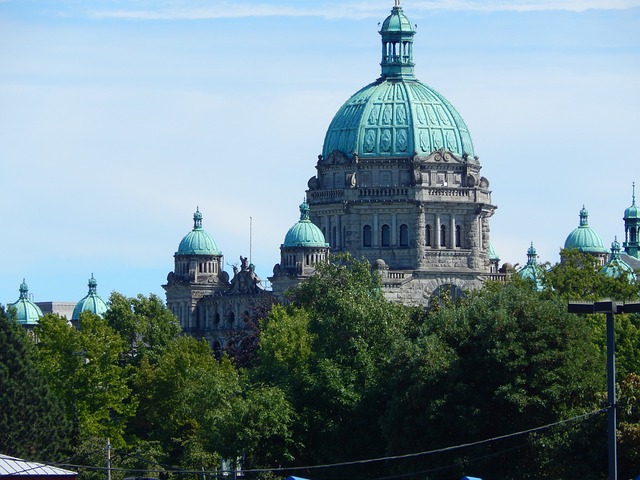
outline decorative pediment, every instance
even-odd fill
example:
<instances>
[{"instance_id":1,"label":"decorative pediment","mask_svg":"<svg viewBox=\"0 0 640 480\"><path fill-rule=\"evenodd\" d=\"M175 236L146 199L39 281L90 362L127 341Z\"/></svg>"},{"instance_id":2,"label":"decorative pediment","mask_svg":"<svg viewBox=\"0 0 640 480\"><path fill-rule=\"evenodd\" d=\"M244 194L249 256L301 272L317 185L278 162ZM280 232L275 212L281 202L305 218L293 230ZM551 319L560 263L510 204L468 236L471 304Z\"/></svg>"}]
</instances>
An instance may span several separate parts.
<instances>
[{"instance_id":1,"label":"decorative pediment","mask_svg":"<svg viewBox=\"0 0 640 480\"><path fill-rule=\"evenodd\" d=\"M429 155L424 161L428 163L456 163L460 164L465 163L464 160L457 156L453 153L445 148L441 148L441 149L433 151Z\"/></svg>"}]
</instances>

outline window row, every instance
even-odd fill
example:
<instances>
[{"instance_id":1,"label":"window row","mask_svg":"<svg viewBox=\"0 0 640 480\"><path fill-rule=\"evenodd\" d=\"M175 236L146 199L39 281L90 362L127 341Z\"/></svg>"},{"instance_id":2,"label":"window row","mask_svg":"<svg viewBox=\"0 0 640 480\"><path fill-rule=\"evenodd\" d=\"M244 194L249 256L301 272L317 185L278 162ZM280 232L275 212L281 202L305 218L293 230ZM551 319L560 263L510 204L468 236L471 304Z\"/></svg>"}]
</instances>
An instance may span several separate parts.
<instances>
[{"instance_id":1,"label":"window row","mask_svg":"<svg viewBox=\"0 0 640 480\"><path fill-rule=\"evenodd\" d=\"M460 249L462 245L462 230L460 225L456 225L453 234L453 238L449 238L449 231L446 225L441 225L437 237L431 225L427 225L425 229L425 245L433 247L447 247L453 245ZM379 245L382 247L391 247L391 230L389 225L385 224L380 228L379 237ZM407 224L403 224L399 227L398 236L398 246L406 248L409 244L409 232ZM365 225L362 232L362 243L363 247L373 247L373 237L374 233L371 226Z\"/></svg>"}]
</instances>

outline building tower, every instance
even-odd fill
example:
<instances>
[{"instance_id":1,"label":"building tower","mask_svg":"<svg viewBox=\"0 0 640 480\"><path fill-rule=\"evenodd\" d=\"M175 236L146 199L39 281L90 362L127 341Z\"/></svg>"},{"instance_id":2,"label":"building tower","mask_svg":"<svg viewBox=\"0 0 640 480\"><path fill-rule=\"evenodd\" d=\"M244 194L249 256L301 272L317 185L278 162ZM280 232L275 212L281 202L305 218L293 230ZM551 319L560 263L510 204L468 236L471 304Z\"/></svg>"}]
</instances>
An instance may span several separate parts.
<instances>
[{"instance_id":1,"label":"building tower","mask_svg":"<svg viewBox=\"0 0 640 480\"><path fill-rule=\"evenodd\" d=\"M16 319L18 323L28 328L32 328L36 325L43 314L39 307L29 299L28 286L24 279L19 288L20 295L17 301L8 306L16 309Z\"/></svg>"},{"instance_id":2,"label":"building tower","mask_svg":"<svg viewBox=\"0 0 640 480\"><path fill-rule=\"evenodd\" d=\"M200 330L204 324L204 312L199 308L198 303L203 297L213 294L216 290L225 289L229 286L229 276L223 269L223 256L212 237L202 227L203 217L198 208L193 216L194 225L192 230L182 239L174 256L174 270L167 275L167 284L162 287L166 290L167 306L179 320L183 331Z\"/></svg>"},{"instance_id":3,"label":"building tower","mask_svg":"<svg viewBox=\"0 0 640 480\"><path fill-rule=\"evenodd\" d=\"M300 207L300 220L289 229L280 248L281 254L280 263L275 266L273 271L274 275L270 279L274 295L279 299L283 298L284 292L315 272L315 265L328 261L329 245L320 229L309 220L309 204L304 200Z\"/></svg>"},{"instance_id":4,"label":"building tower","mask_svg":"<svg viewBox=\"0 0 640 480\"><path fill-rule=\"evenodd\" d=\"M333 252L347 252L367 259L381 271L386 298L409 304L427 305L433 295L444 289L455 296L462 291L479 287L491 272L489 220L496 207L492 204L488 180L480 175L480 167L468 129L458 112L444 97L415 78L413 42L416 31L397 1L380 30L382 44L381 77L355 93L337 112L326 133L322 154L318 158L315 176L308 181L307 199L310 207L310 219L321 229Z\"/></svg>"},{"instance_id":5,"label":"building tower","mask_svg":"<svg viewBox=\"0 0 640 480\"><path fill-rule=\"evenodd\" d=\"M603 243L600 236L588 225L588 212L584 205L580 211L580 222L578 227L569 234L565 241L564 249L575 249L585 254L589 254L595 257L599 266L603 266L608 256L608 252Z\"/></svg>"},{"instance_id":6,"label":"building tower","mask_svg":"<svg viewBox=\"0 0 640 480\"><path fill-rule=\"evenodd\" d=\"M624 213L625 239L623 246L625 253L630 256L640 259L640 211L636 205L635 200L635 183L633 183L632 205L626 209Z\"/></svg>"},{"instance_id":7,"label":"building tower","mask_svg":"<svg viewBox=\"0 0 640 480\"><path fill-rule=\"evenodd\" d=\"M103 317L107 310L107 305L97 293L97 282L92 274L88 282L88 294L77 303L73 311L71 320L75 325L79 320L80 314L87 311Z\"/></svg>"}]
</instances>

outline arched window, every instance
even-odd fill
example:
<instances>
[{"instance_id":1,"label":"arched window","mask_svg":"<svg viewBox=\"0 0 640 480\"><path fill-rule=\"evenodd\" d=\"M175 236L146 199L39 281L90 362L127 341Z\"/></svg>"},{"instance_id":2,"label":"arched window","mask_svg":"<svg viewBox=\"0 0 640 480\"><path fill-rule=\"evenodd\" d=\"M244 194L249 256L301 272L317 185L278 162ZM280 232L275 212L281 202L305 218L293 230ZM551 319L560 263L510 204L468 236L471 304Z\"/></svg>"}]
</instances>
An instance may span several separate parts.
<instances>
[{"instance_id":1,"label":"arched window","mask_svg":"<svg viewBox=\"0 0 640 480\"><path fill-rule=\"evenodd\" d=\"M233 325L235 320L235 316L233 312L229 312L227 318L227 322L228 320L229 325Z\"/></svg>"},{"instance_id":2,"label":"arched window","mask_svg":"<svg viewBox=\"0 0 640 480\"><path fill-rule=\"evenodd\" d=\"M332 237L331 246L334 248L338 248L337 235L337 228L338 227L334 226L332 228Z\"/></svg>"},{"instance_id":3,"label":"arched window","mask_svg":"<svg viewBox=\"0 0 640 480\"><path fill-rule=\"evenodd\" d=\"M386 247L390 246L390 227L386 224L382 226L381 233L381 245L382 247Z\"/></svg>"},{"instance_id":4,"label":"arched window","mask_svg":"<svg viewBox=\"0 0 640 480\"><path fill-rule=\"evenodd\" d=\"M366 224L363 228L363 247L371 247L372 245L372 230L370 226Z\"/></svg>"},{"instance_id":5,"label":"arched window","mask_svg":"<svg viewBox=\"0 0 640 480\"><path fill-rule=\"evenodd\" d=\"M431 246L431 225L426 225L425 232L425 245L427 246Z\"/></svg>"},{"instance_id":6,"label":"arched window","mask_svg":"<svg viewBox=\"0 0 640 480\"><path fill-rule=\"evenodd\" d=\"M440 232L440 246L442 247L446 247L446 227L445 225L441 225Z\"/></svg>"},{"instance_id":7,"label":"arched window","mask_svg":"<svg viewBox=\"0 0 640 480\"><path fill-rule=\"evenodd\" d=\"M460 225L456 225L455 234L455 246L457 247L461 247L461 229Z\"/></svg>"},{"instance_id":8,"label":"arched window","mask_svg":"<svg viewBox=\"0 0 640 480\"><path fill-rule=\"evenodd\" d=\"M216 312L213 319L214 324L217 325L220 323L220 316L219 312Z\"/></svg>"},{"instance_id":9,"label":"arched window","mask_svg":"<svg viewBox=\"0 0 640 480\"><path fill-rule=\"evenodd\" d=\"M400 242L399 242L401 247L407 247L409 243L408 234L408 226L405 224L401 224L399 234Z\"/></svg>"}]
</instances>

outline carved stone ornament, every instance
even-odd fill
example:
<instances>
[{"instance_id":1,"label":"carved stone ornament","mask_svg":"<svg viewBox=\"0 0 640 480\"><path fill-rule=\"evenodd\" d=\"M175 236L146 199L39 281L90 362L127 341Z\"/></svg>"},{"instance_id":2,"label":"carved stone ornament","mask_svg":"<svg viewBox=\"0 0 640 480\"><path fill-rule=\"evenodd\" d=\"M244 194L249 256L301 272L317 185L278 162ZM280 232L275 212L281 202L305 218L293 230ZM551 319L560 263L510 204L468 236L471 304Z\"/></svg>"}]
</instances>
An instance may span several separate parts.
<instances>
[{"instance_id":1,"label":"carved stone ornament","mask_svg":"<svg viewBox=\"0 0 640 480\"><path fill-rule=\"evenodd\" d=\"M444 148L440 149L432 152L427 159L428 162L448 162L463 163L461 159L457 157L454 153Z\"/></svg>"},{"instance_id":2,"label":"carved stone ornament","mask_svg":"<svg viewBox=\"0 0 640 480\"><path fill-rule=\"evenodd\" d=\"M307 185L310 190L317 190L319 187L319 182L317 177L315 176L310 178Z\"/></svg>"},{"instance_id":3,"label":"carved stone ornament","mask_svg":"<svg viewBox=\"0 0 640 480\"><path fill-rule=\"evenodd\" d=\"M342 152L338 150L335 150L329 154L324 163L328 165L335 164L333 165L345 164L350 162L346 155Z\"/></svg>"},{"instance_id":4,"label":"carved stone ornament","mask_svg":"<svg viewBox=\"0 0 640 480\"><path fill-rule=\"evenodd\" d=\"M346 175L347 184L350 188L354 188L357 186L357 182L356 173L354 172Z\"/></svg>"}]
</instances>

